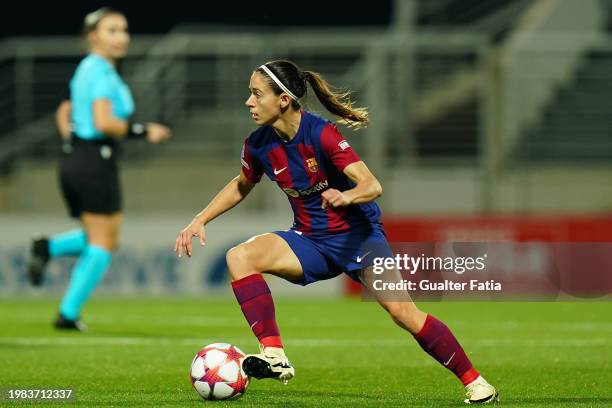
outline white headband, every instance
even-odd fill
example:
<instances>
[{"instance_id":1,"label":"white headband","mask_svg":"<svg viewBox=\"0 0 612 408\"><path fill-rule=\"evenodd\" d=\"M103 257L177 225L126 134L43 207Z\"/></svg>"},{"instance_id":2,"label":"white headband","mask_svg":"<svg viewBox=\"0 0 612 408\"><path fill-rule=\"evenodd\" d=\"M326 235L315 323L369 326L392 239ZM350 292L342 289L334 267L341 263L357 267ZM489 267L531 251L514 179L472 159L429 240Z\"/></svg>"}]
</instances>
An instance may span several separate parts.
<instances>
[{"instance_id":1,"label":"white headband","mask_svg":"<svg viewBox=\"0 0 612 408\"><path fill-rule=\"evenodd\" d=\"M286 93L293 99L298 102L298 98L290 91L268 67L264 64L259 67L264 70L271 79Z\"/></svg>"}]
</instances>

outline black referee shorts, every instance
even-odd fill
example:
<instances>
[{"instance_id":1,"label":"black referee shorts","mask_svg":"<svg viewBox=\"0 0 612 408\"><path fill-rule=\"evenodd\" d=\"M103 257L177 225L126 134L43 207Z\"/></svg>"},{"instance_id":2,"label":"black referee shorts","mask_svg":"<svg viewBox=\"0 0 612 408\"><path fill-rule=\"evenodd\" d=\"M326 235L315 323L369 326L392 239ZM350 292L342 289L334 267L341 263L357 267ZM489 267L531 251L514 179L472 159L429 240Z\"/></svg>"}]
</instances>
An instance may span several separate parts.
<instances>
[{"instance_id":1,"label":"black referee shorts","mask_svg":"<svg viewBox=\"0 0 612 408\"><path fill-rule=\"evenodd\" d=\"M112 214L121 210L122 206L121 193L117 164L117 145L112 139L96 140L85 140L73 135L71 145L64 145L60 167L60 182L63 195L71 217L78 218L84 212L99 214Z\"/></svg>"}]
</instances>

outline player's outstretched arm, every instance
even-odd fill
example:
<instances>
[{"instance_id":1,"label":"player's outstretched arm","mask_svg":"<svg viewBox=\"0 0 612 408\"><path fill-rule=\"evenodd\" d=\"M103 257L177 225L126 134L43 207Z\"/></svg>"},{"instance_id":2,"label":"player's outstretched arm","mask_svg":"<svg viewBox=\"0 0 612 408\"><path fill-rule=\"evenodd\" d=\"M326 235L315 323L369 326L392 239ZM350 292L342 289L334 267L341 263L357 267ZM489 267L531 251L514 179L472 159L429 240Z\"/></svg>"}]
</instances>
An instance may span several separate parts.
<instances>
[{"instance_id":1,"label":"player's outstretched arm","mask_svg":"<svg viewBox=\"0 0 612 408\"><path fill-rule=\"evenodd\" d=\"M230 209L242 201L250 192L254 186L241 171L240 175L231 180L212 200L201 212L196 215L189 225L180 232L175 242L174 250L180 258L184 249L187 256L191 258L192 252L192 238L197 237L202 247L206 242L204 227L206 224Z\"/></svg>"},{"instance_id":2,"label":"player's outstretched arm","mask_svg":"<svg viewBox=\"0 0 612 408\"><path fill-rule=\"evenodd\" d=\"M328 189L322 193L322 208L332 207L331 208L341 207L353 204L361 204L371 202L382 195L382 187L379 182L367 167L363 161L359 161L346 166L343 171L356 185L354 188L341 192L335 189Z\"/></svg>"}]
</instances>

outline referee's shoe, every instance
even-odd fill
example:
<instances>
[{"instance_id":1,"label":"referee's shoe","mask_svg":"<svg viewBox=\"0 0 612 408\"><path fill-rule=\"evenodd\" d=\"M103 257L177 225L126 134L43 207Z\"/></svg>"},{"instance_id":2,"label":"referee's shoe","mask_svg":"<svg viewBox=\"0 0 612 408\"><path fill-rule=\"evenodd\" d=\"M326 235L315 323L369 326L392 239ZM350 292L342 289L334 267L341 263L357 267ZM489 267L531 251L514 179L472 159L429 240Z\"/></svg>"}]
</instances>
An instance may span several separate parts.
<instances>
[{"instance_id":1,"label":"referee's shoe","mask_svg":"<svg viewBox=\"0 0 612 408\"><path fill-rule=\"evenodd\" d=\"M31 284L35 286L41 286L44 277L45 267L50 258L48 243L48 238L40 235L33 237L31 245L31 255L27 265L28 277Z\"/></svg>"},{"instance_id":2,"label":"referee's shoe","mask_svg":"<svg viewBox=\"0 0 612 408\"><path fill-rule=\"evenodd\" d=\"M59 330L72 330L82 332L88 331L88 327L81 319L77 318L76 320L72 320L65 317L59 312L56 319L53 323L54 327Z\"/></svg>"}]
</instances>

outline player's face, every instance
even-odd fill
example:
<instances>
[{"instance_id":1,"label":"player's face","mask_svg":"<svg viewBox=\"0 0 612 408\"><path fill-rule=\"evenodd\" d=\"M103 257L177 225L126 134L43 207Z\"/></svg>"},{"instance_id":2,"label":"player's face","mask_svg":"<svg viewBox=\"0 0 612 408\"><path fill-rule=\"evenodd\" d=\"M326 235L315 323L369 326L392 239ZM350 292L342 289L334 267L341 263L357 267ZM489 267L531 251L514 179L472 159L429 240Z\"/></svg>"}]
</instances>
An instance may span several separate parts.
<instances>
[{"instance_id":1,"label":"player's face","mask_svg":"<svg viewBox=\"0 0 612 408\"><path fill-rule=\"evenodd\" d=\"M245 104L249 109L253 121L258 125L269 125L275 122L279 117L281 113L281 96L275 94L264 76L260 72L256 72L251 76L249 85L250 95Z\"/></svg>"},{"instance_id":2,"label":"player's face","mask_svg":"<svg viewBox=\"0 0 612 408\"><path fill-rule=\"evenodd\" d=\"M119 59L126 56L130 40L127 21L123 15L119 14L111 14L102 18L98 24L95 30L90 33L89 38L92 45L96 51L101 53L106 57L114 59Z\"/></svg>"}]
</instances>

